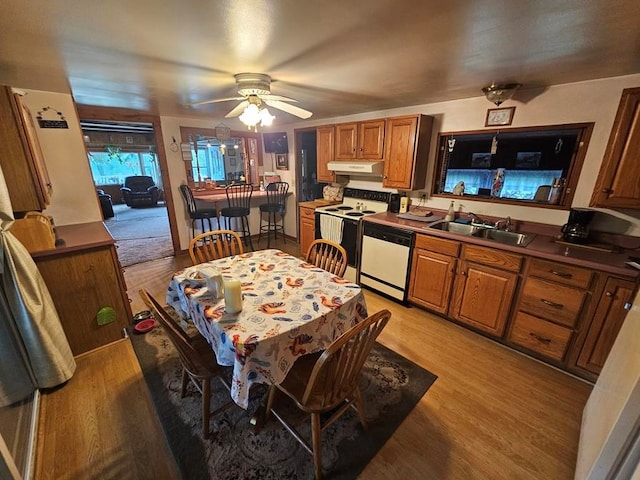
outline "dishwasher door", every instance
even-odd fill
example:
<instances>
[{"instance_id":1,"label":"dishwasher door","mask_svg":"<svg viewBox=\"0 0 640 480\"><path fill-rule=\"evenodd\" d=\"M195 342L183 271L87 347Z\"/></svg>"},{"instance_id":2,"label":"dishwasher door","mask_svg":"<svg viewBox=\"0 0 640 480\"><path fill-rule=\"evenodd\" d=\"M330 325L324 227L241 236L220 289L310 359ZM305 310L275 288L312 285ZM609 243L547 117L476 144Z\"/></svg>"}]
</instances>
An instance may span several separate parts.
<instances>
[{"instance_id":1,"label":"dishwasher door","mask_svg":"<svg viewBox=\"0 0 640 480\"><path fill-rule=\"evenodd\" d=\"M409 231L381 225L374 225L370 222L365 222L363 230L360 269L360 284L376 290L402 302L406 302L407 294L407 287L414 233Z\"/></svg>"}]
</instances>

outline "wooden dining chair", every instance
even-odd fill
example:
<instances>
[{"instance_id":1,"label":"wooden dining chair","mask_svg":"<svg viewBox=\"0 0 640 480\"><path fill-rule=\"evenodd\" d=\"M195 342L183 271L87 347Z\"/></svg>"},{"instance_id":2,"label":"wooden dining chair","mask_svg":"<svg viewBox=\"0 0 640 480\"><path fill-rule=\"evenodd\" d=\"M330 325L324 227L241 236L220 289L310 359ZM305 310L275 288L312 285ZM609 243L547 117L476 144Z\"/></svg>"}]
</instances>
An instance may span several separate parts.
<instances>
[{"instance_id":1,"label":"wooden dining chair","mask_svg":"<svg viewBox=\"0 0 640 480\"><path fill-rule=\"evenodd\" d=\"M210 417L218 414L234 405L231 399L212 412L211 407L211 380L217 378L230 393L230 385L224 377L224 367L218 364L213 351L211 347L201 335L191 337L180 327L169 313L146 290L140 289L139 295L147 306L152 312L154 317L160 324L177 351L183 368L181 392L181 398L185 397L188 384L190 380L202 396L202 434L206 440L209 436Z\"/></svg>"},{"instance_id":2,"label":"wooden dining chair","mask_svg":"<svg viewBox=\"0 0 640 480\"><path fill-rule=\"evenodd\" d=\"M190 242L188 250L193 264L194 265L234 255L243 254L244 252L240 235L236 232L232 230L215 230L200 234L193 238Z\"/></svg>"},{"instance_id":3,"label":"wooden dining chair","mask_svg":"<svg viewBox=\"0 0 640 480\"><path fill-rule=\"evenodd\" d=\"M362 425L366 431L367 426L363 402L358 382L362 368L379 334L389 321L391 314L388 310L381 310L358 323L332 342L325 351L300 357L294 364L282 383L278 385L271 385L268 393L266 411L267 417L272 413L308 452L313 455L316 480L322 478L321 457L321 432L335 421L351 407L357 411ZM300 410L310 415L311 423L311 446L275 407L275 395L279 390L292 399ZM328 419L321 421L320 414L334 410Z\"/></svg>"},{"instance_id":4,"label":"wooden dining chair","mask_svg":"<svg viewBox=\"0 0 640 480\"><path fill-rule=\"evenodd\" d=\"M346 270L348 264L347 251L340 245L331 241L323 239L317 239L312 242L308 250L305 262L313 264L335 275L342 277Z\"/></svg>"}]
</instances>

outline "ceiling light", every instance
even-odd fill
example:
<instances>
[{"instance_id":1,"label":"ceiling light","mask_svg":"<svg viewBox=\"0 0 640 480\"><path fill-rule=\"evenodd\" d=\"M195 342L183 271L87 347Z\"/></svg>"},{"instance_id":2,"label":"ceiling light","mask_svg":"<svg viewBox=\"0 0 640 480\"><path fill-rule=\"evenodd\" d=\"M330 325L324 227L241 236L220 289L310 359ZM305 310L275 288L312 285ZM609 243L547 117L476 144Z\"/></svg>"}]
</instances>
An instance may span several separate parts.
<instances>
[{"instance_id":1,"label":"ceiling light","mask_svg":"<svg viewBox=\"0 0 640 480\"><path fill-rule=\"evenodd\" d=\"M518 83L502 84L497 85L492 83L491 85L483 88L482 87L482 91L485 95L488 100L494 103L498 106L504 102L512 97L517 89L521 87L522 85Z\"/></svg>"},{"instance_id":2,"label":"ceiling light","mask_svg":"<svg viewBox=\"0 0 640 480\"><path fill-rule=\"evenodd\" d=\"M244 123L247 127L252 128L256 127L256 126L260 120L260 112L258 106L255 104L249 104L242 113L239 117L242 123Z\"/></svg>"},{"instance_id":3,"label":"ceiling light","mask_svg":"<svg viewBox=\"0 0 640 480\"><path fill-rule=\"evenodd\" d=\"M258 125L263 126L271 126L276 116L271 115L267 108L263 107L260 99L256 96L249 96L248 99L249 105L246 106L243 112L238 118L250 129L257 131Z\"/></svg>"},{"instance_id":4,"label":"ceiling light","mask_svg":"<svg viewBox=\"0 0 640 480\"><path fill-rule=\"evenodd\" d=\"M271 115L267 108L263 108L260 112L260 117L261 125L264 126L271 126L275 117L276 116Z\"/></svg>"}]
</instances>

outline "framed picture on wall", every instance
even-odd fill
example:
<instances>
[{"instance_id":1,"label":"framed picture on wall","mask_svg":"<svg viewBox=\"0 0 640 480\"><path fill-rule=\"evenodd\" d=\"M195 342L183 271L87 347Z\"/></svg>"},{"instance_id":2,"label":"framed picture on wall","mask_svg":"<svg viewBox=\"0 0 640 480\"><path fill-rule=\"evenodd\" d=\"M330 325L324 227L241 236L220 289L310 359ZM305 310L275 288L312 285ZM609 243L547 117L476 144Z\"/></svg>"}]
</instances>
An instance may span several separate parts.
<instances>
[{"instance_id":1,"label":"framed picture on wall","mask_svg":"<svg viewBox=\"0 0 640 480\"><path fill-rule=\"evenodd\" d=\"M485 126L502 126L511 125L515 111L515 107L502 107L504 108L489 109L487 112Z\"/></svg>"},{"instance_id":2,"label":"framed picture on wall","mask_svg":"<svg viewBox=\"0 0 640 480\"><path fill-rule=\"evenodd\" d=\"M289 170L288 154L284 153L286 154L276 154L276 169L283 170Z\"/></svg>"}]
</instances>

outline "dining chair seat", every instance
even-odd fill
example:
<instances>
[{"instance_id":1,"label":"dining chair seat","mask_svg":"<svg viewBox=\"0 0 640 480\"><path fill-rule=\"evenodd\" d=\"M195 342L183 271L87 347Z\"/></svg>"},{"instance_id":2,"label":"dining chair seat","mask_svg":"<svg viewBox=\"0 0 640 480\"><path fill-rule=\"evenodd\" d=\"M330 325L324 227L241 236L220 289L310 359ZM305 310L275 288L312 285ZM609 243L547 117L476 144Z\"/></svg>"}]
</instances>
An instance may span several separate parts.
<instances>
[{"instance_id":1,"label":"dining chair seat","mask_svg":"<svg viewBox=\"0 0 640 480\"><path fill-rule=\"evenodd\" d=\"M139 294L145 304L153 314L154 318L159 322L170 341L177 350L183 369L182 375L181 398L185 397L190 380L202 396L202 434L205 439L210 436L209 428L211 416L217 415L235 404L229 395L229 400L215 410L211 412L211 383L212 379L218 379L226 389L230 393L230 384L225 378L225 367L218 364L212 349L205 339L200 335L189 336L174 319L171 314L152 297L147 290L141 289Z\"/></svg>"},{"instance_id":2,"label":"dining chair seat","mask_svg":"<svg viewBox=\"0 0 640 480\"><path fill-rule=\"evenodd\" d=\"M273 415L313 457L315 476L318 480L322 478L321 452L321 432L336 421L350 408L354 408L358 414L363 429L367 430L367 424L363 401L359 385L359 380L362 368L378 336L389 321L391 314L388 310L381 310L356 324L336 339L322 352L303 356L296 360L283 382L277 385L271 385L268 393L266 411L267 416ZM280 391L291 399L300 410L310 415L311 425L311 443L301 435L284 413L286 409L280 409L276 402L276 395Z\"/></svg>"}]
</instances>

